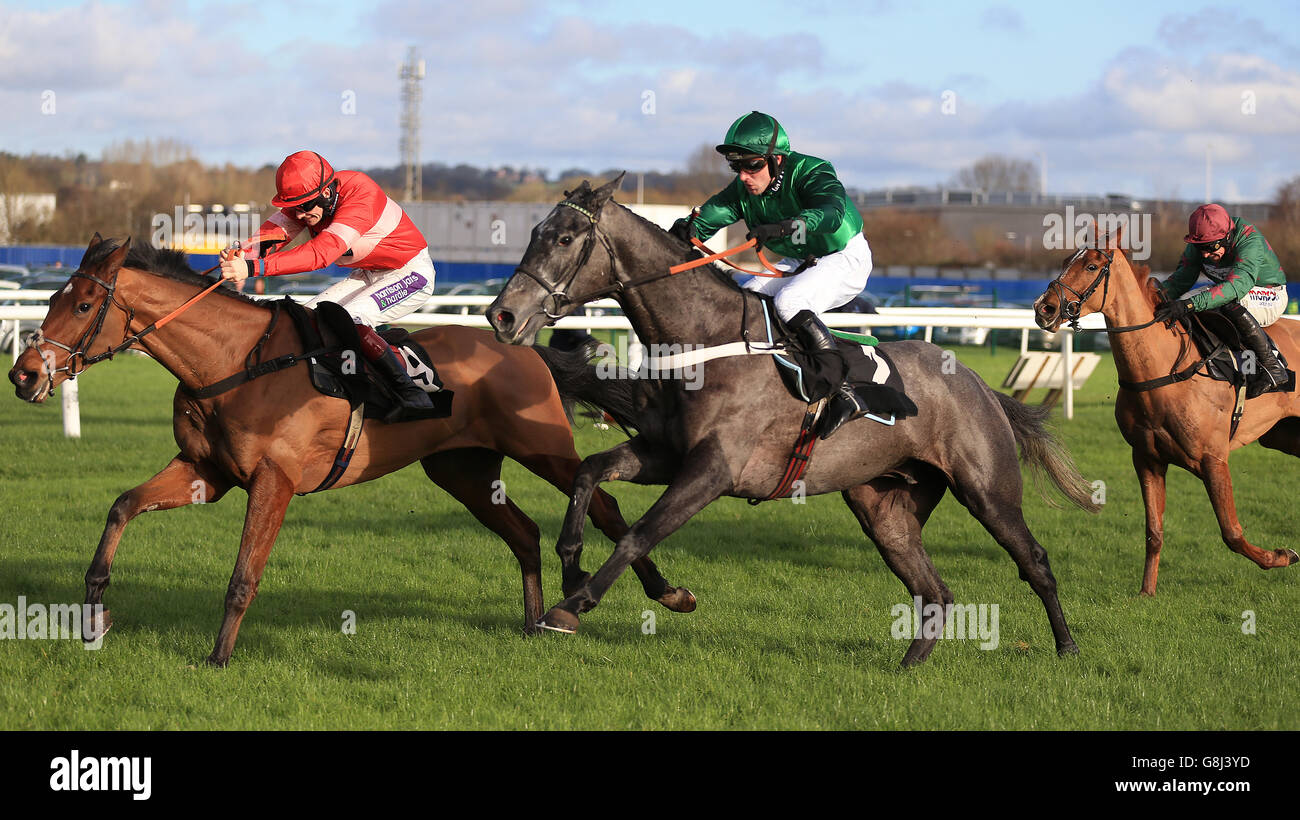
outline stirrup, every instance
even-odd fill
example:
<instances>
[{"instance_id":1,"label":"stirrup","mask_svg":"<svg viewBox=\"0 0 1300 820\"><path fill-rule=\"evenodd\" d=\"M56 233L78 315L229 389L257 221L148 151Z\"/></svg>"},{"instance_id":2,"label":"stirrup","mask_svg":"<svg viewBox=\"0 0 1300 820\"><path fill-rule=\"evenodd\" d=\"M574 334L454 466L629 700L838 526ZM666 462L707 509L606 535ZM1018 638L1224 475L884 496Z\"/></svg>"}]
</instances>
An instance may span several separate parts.
<instances>
[{"instance_id":1,"label":"stirrup","mask_svg":"<svg viewBox=\"0 0 1300 820\"><path fill-rule=\"evenodd\" d=\"M818 420L816 433L820 439L825 440L846 423L869 414L870 410L852 387L842 383L831 396Z\"/></svg>"}]
</instances>

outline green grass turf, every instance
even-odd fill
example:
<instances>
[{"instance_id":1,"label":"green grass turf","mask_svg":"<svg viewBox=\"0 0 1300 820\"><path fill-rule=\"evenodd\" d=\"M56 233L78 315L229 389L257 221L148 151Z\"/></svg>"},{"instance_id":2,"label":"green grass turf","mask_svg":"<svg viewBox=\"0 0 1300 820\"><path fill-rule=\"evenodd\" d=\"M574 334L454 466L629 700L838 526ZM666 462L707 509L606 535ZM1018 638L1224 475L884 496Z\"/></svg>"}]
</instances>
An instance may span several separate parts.
<instances>
[{"instance_id":1,"label":"green grass turf","mask_svg":"<svg viewBox=\"0 0 1300 820\"><path fill-rule=\"evenodd\" d=\"M908 599L837 495L753 507L727 498L709 507L651 553L671 582L691 587L701 603L692 615L672 614L644 598L631 572L624 575L574 636L521 637L522 597L518 566L506 546L412 467L375 482L294 500L227 670L206 669L238 543L246 496L235 490L219 503L141 516L127 527L105 599L116 621L99 652L66 640L0 640L0 729L432 728L1297 729L1300 721L1286 705L1300 656L1292 629L1300 570L1261 571L1223 546L1202 486L1182 470L1170 470L1167 534L1157 599L1138 598L1143 554L1142 508L1128 454L1112 419L1115 372L1108 356L1077 398L1077 418L1056 423L1087 478L1105 481L1106 504L1099 516L1050 507L1027 489L1025 516L1050 555L1064 609L1083 654L1058 659L1044 612L1006 554L949 495L925 530L928 551L959 602L999 605L999 646L986 652L972 640L941 641L925 666L900 670L906 641L891 638L892 608ZM57 400L37 408L10 398L0 402L0 604L81 602L83 577L114 498L159 470L175 452L170 423L173 379L147 359L121 358L92 368L81 379L83 439L63 439ZM1232 457L1237 504L1249 538L1268 548L1294 545L1290 494L1300 462L1253 445ZM566 503L562 495L509 461L503 479L512 498L541 525L546 602L560 598L554 544ZM1014 350L964 349L958 356L995 385L1014 362ZM610 484L630 520L649 508L660 489ZM577 431L579 450L588 454L620 442L618 434L585 426ZM590 526L584 564L591 571L609 554L610 543ZM355 614L355 635L342 631L345 610ZM1242 633L1246 611L1253 612L1255 634Z\"/></svg>"}]
</instances>

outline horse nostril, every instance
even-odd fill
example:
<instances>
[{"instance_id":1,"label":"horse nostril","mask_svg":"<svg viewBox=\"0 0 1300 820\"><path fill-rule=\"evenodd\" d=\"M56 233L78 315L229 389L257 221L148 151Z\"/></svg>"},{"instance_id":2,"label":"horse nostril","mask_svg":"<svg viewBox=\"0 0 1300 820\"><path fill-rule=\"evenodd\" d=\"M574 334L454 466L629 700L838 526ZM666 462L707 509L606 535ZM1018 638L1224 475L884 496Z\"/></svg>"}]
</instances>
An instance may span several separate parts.
<instances>
[{"instance_id":1,"label":"horse nostril","mask_svg":"<svg viewBox=\"0 0 1300 820\"><path fill-rule=\"evenodd\" d=\"M495 323L498 329L505 329L512 326L514 321L512 312L502 310L497 312L495 315Z\"/></svg>"}]
</instances>

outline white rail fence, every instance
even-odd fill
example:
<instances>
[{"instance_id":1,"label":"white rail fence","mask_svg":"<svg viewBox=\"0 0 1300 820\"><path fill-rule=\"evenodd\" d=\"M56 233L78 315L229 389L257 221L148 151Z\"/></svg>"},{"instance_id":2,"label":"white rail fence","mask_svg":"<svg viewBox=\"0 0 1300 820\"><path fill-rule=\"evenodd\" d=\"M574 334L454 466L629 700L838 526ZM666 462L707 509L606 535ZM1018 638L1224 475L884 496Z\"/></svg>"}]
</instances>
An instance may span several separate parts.
<instances>
[{"instance_id":1,"label":"white rail fence","mask_svg":"<svg viewBox=\"0 0 1300 820\"><path fill-rule=\"evenodd\" d=\"M1028 350L1029 334L1038 330L1031 309L914 307L882 307L877 314L831 313L822 316L827 326L870 333L873 328L923 327L925 341L932 341L935 328L972 328L1021 330L1021 354ZM489 324L483 312L494 296L432 296L423 309L406 317L399 324L410 327L461 325L488 328ZM569 316L554 323L556 328L623 331L629 334L629 367L639 366L640 345L623 314L604 314L619 307L612 299L589 303L587 309L597 315ZM21 339L32 325L44 320L47 304L0 304L0 338L9 338L11 355L16 359L21 350ZM64 385L63 402L65 435L75 437L81 435L75 380ZM47 302L54 291L0 291L0 299L17 302ZM1073 333L1060 334L1064 372L1072 372ZM1073 418L1073 384L1066 378L1063 393L1065 418ZM1096 314L1085 317L1080 323L1084 328L1104 328L1102 317ZM301 302L311 297L293 297Z\"/></svg>"}]
</instances>

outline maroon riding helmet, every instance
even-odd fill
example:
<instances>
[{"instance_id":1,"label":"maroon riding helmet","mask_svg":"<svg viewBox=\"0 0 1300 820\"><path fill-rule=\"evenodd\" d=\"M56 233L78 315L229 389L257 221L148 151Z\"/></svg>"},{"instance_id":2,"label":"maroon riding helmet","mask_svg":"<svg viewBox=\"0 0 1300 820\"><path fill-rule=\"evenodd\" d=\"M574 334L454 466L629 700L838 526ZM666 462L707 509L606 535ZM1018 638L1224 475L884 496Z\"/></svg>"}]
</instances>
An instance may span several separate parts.
<instances>
[{"instance_id":1,"label":"maroon riding helmet","mask_svg":"<svg viewBox=\"0 0 1300 820\"><path fill-rule=\"evenodd\" d=\"M1228 213L1222 206L1215 204L1207 204L1199 207L1192 213L1189 219L1188 233L1184 238L1185 242L1196 244L1207 243L1222 239L1228 236L1232 228L1232 221Z\"/></svg>"}]
</instances>

